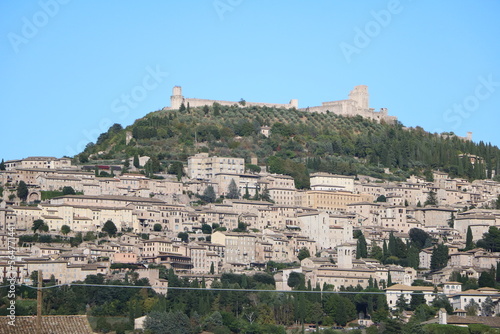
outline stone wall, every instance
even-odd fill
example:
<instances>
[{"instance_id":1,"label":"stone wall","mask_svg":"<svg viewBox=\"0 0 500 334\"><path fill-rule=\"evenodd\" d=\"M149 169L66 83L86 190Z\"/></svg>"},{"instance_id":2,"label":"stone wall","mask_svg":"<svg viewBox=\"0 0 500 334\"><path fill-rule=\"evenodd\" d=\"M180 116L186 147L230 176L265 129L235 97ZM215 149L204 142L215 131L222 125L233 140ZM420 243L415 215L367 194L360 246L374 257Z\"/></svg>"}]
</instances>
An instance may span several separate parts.
<instances>
[{"instance_id":1,"label":"stone wall","mask_svg":"<svg viewBox=\"0 0 500 334\"><path fill-rule=\"evenodd\" d=\"M243 107L243 105L238 102L234 101L215 100L207 99L189 98L185 98L182 94L182 88L179 86L175 86L172 91L171 102L171 107L165 109L179 109L182 103L187 107L188 103L190 107L201 107L206 105L211 106L215 103L225 106L230 106L235 105ZM294 108L298 108L298 99L293 99L287 104L270 103L250 102L245 102L245 106L272 107L289 109Z\"/></svg>"},{"instance_id":2,"label":"stone wall","mask_svg":"<svg viewBox=\"0 0 500 334\"><path fill-rule=\"evenodd\" d=\"M398 120L395 116L389 116L386 108L382 108L378 111L369 107L369 98L368 87L364 85L358 85L349 93L349 99L343 100L324 102L320 106L316 106L299 109L299 111L325 113L328 111L340 115L348 117L361 116L377 122L383 121L392 124ZM298 109L298 99L293 99L287 104L266 103L254 102L247 102L243 105L235 101L230 101L190 98L185 98L182 94L182 88L179 86L175 86L172 91L171 102L171 106L164 109L179 109L181 105L193 107L201 107L206 105L211 106L215 103L225 106L242 106L272 107L290 109L294 108Z\"/></svg>"}]
</instances>

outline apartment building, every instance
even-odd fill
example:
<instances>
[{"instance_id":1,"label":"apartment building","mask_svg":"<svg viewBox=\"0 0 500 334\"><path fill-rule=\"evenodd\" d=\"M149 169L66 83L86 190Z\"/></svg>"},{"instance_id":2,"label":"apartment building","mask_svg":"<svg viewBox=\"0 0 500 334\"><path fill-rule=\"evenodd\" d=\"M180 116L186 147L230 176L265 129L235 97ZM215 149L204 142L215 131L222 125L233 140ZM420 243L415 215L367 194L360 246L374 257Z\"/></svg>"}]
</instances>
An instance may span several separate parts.
<instances>
[{"instance_id":1,"label":"apartment building","mask_svg":"<svg viewBox=\"0 0 500 334\"><path fill-rule=\"evenodd\" d=\"M219 157L215 156L211 158L208 153L199 153L188 158L187 176L192 179L211 179L216 176L216 174L224 173L235 174L243 174L245 170L244 158Z\"/></svg>"}]
</instances>

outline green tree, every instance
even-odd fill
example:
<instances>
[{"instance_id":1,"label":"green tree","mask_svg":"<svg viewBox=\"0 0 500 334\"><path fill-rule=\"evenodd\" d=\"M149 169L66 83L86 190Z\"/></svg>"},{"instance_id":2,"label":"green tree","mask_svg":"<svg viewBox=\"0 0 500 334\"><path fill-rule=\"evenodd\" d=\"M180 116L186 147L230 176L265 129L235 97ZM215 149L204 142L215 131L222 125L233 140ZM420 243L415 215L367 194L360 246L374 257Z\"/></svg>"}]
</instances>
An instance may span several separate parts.
<instances>
[{"instance_id":1,"label":"green tree","mask_svg":"<svg viewBox=\"0 0 500 334\"><path fill-rule=\"evenodd\" d=\"M153 231L158 232L162 230L162 225L158 223L156 223L155 225L154 223L153 230Z\"/></svg>"},{"instance_id":2,"label":"green tree","mask_svg":"<svg viewBox=\"0 0 500 334\"><path fill-rule=\"evenodd\" d=\"M210 110L208 106L206 105L204 106L203 107L203 111L206 117L208 115Z\"/></svg>"},{"instance_id":3,"label":"green tree","mask_svg":"<svg viewBox=\"0 0 500 334\"><path fill-rule=\"evenodd\" d=\"M201 229L203 234L211 234L212 232L212 227L209 225L204 223L203 225L202 223Z\"/></svg>"},{"instance_id":4,"label":"green tree","mask_svg":"<svg viewBox=\"0 0 500 334\"><path fill-rule=\"evenodd\" d=\"M484 316L493 316L495 307L495 304L490 296L488 296L483 302L481 305L481 315Z\"/></svg>"},{"instance_id":5,"label":"green tree","mask_svg":"<svg viewBox=\"0 0 500 334\"><path fill-rule=\"evenodd\" d=\"M415 308L414 315L410 321L410 324L406 326L406 329L411 329L402 333L414 333L416 334L425 333L422 328L420 324L425 321L429 320L435 316L435 310L424 302ZM418 331L415 333L416 329Z\"/></svg>"},{"instance_id":6,"label":"green tree","mask_svg":"<svg viewBox=\"0 0 500 334\"><path fill-rule=\"evenodd\" d=\"M240 192L238 187L234 179L231 179L231 181L228 187L228 192L226 196L227 198L232 199L238 199L240 196Z\"/></svg>"},{"instance_id":7,"label":"green tree","mask_svg":"<svg viewBox=\"0 0 500 334\"><path fill-rule=\"evenodd\" d=\"M431 191L428 194L426 201L424 202L424 206L433 205L438 205L437 197L435 192Z\"/></svg>"},{"instance_id":8,"label":"green tree","mask_svg":"<svg viewBox=\"0 0 500 334\"><path fill-rule=\"evenodd\" d=\"M328 294L324 299L324 304L323 309L326 314L337 324L341 326L345 326L348 322L356 318L356 308L352 301L349 298L343 297L337 294Z\"/></svg>"},{"instance_id":9,"label":"green tree","mask_svg":"<svg viewBox=\"0 0 500 334\"><path fill-rule=\"evenodd\" d=\"M177 176L177 180L180 181L183 176L185 176L184 167L183 163L179 161L173 161L169 166L167 172L168 174L172 174Z\"/></svg>"},{"instance_id":10,"label":"green tree","mask_svg":"<svg viewBox=\"0 0 500 334\"><path fill-rule=\"evenodd\" d=\"M310 187L310 182L309 173L305 165L301 163L292 161L293 160L276 156L272 156L268 158L269 173L272 173L289 175L294 179L295 183L295 187L298 189L306 189Z\"/></svg>"},{"instance_id":11,"label":"green tree","mask_svg":"<svg viewBox=\"0 0 500 334\"><path fill-rule=\"evenodd\" d=\"M400 312L404 311L409 309L409 306L407 300L404 296L404 294L401 294L396 302L395 307L396 305L396 309Z\"/></svg>"},{"instance_id":12,"label":"green tree","mask_svg":"<svg viewBox=\"0 0 500 334\"><path fill-rule=\"evenodd\" d=\"M408 266L413 268L417 270L419 266L419 250L415 247L412 244L408 250L407 255Z\"/></svg>"},{"instance_id":13,"label":"green tree","mask_svg":"<svg viewBox=\"0 0 500 334\"><path fill-rule=\"evenodd\" d=\"M357 242L356 259L363 258L367 258L368 256L367 243L365 238L363 234L362 234L358 237Z\"/></svg>"},{"instance_id":14,"label":"green tree","mask_svg":"<svg viewBox=\"0 0 500 334\"><path fill-rule=\"evenodd\" d=\"M388 247L388 254L391 256L396 256L396 238L393 233L392 231L389 236Z\"/></svg>"},{"instance_id":15,"label":"green tree","mask_svg":"<svg viewBox=\"0 0 500 334\"><path fill-rule=\"evenodd\" d=\"M465 307L465 309L467 316L477 316L479 308L479 304L472 298L469 302Z\"/></svg>"},{"instance_id":16,"label":"green tree","mask_svg":"<svg viewBox=\"0 0 500 334\"><path fill-rule=\"evenodd\" d=\"M115 236L117 232L117 228L115 224L111 220L107 220L103 226L102 229L102 231L106 233L111 237Z\"/></svg>"},{"instance_id":17,"label":"green tree","mask_svg":"<svg viewBox=\"0 0 500 334\"><path fill-rule=\"evenodd\" d=\"M4 159L2 159L0 163L0 170L2 171L6 170Z\"/></svg>"},{"instance_id":18,"label":"green tree","mask_svg":"<svg viewBox=\"0 0 500 334\"><path fill-rule=\"evenodd\" d=\"M248 184L246 184L245 191L245 196L244 194L243 199L248 200L249 200L251 196L250 197L249 191Z\"/></svg>"},{"instance_id":19,"label":"green tree","mask_svg":"<svg viewBox=\"0 0 500 334\"><path fill-rule=\"evenodd\" d=\"M42 232L47 232L48 230L48 226L42 219L38 219L34 221L32 227L33 232L39 231Z\"/></svg>"},{"instance_id":20,"label":"green tree","mask_svg":"<svg viewBox=\"0 0 500 334\"><path fill-rule=\"evenodd\" d=\"M438 244L437 247L434 247L431 257L431 270L439 270L445 267L446 267L448 260L448 248L447 246L442 244Z\"/></svg>"},{"instance_id":21,"label":"green tree","mask_svg":"<svg viewBox=\"0 0 500 334\"><path fill-rule=\"evenodd\" d=\"M387 202L387 199L385 195L381 195L377 197L376 202Z\"/></svg>"},{"instance_id":22,"label":"green tree","mask_svg":"<svg viewBox=\"0 0 500 334\"><path fill-rule=\"evenodd\" d=\"M466 240L466 246L465 250L470 250L474 248L473 236L472 231L470 226L469 225L467 229Z\"/></svg>"},{"instance_id":23,"label":"green tree","mask_svg":"<svg viewBox=\"0 0 500 334\"><path fill-rule=\"evenodd\" d=\"M75 195L76 193L74 189L70 186L64 186L62 190L63 195Z\"/></svg>"},{"instance_id":24,"label":"green tree","mask_svg":"<svg viewBox=\"0 0 500 334\"><path fill-rule=\"evenodd\" d=\"M287 285L291 288L296 289L300 286L305 286L305 278L304 274L297 272L291 272L289 276L287 281Z\"/></svg>"},{"instance_id":25,"label":"green tree","mask_svg":"<svg viewBox=\"0 0 500 334\"><path fill-rule=\"evenodd\" d=\"M61 233L65 235L67 235L71 230L69 226L67 225L62 225L61 229Z\"/></svg>"},{"instance_id":26,"label":"green tree","mask_svg":"<svg viewBox=\"0 0 500 334\"><path fill-rule=\"evenodd\" d=\"M185 232L179 232L177 236L177 237L182 240L180 241L187 243L189 239L189 234Z\"/></svg>"},{"instance_id":27,"label":"green tree","mask_svg":"<svg viewBox=\"0 0 500 334\"><path fill-rule=\"evenodd\" d=\"M244 169L251 173L256 174L260 173L261 172L261 168L257 165L253 164L246 164Z\"/></svg>"},{"instance_id":28,"label":"green tree","mask_svg":"<svg viewBox=\"0 0 500 334\"><path fill-rule=\"evenodd\" d=\"M221 105L218 103L214 102L213 107L213 115L216 116L220 116L220 109Z\"/></svg>"},{"instance_id":29,"label":"green tree","mask_svg":"<svg viewBox=\"0 0 500 334\"><path fill-rule=\"evenodd\" d=\"M384 262L385 260L389 255L389 253L387 243L385 239L383 242L383 258Z\"/></svg>"},{"instance_id":30,"label":"green tree","mask_svg":"<svg viewBox=\"0 0 500 334\"><path fill-rule=\"evenodd\" d=\"M17 197L21 199L22 201L26 201L29 193L28 188L25 182L24 181L20 181L17 188Z\"/></svg>"},{"instance_id":31,"label":"green tree","mask_svg":"<svg viewBox=\"0 0 500 334\"><path fill-rule=\"evenodd\" d=\"M438 296L437 294L432 302L432 307L433 307L438 310L441 308L443 308L448 312L446 313L451 314L453 312L453 308L450 303L449 299L444 295L443 294L439 294Z\"/></svg>"},{"instance_id":32,"label":"green tree","mask_svg":"<svg viewBox=\"0 0 500 334\"><path fill-rule=\"evenodd\" d=\"M480 247L489 250L493 252L499 252L500 250L500 230L495 226L490 226L487 233L484 234L482 239L478 240L477 243L477 247Z\"/></svg>"},{"instance_id":33,"label":"green tree","mask_svg":"<svg viewBox=\"0 0 500 334\"><path fill-rule=\"evenodd\" d=\"M149 313L144 323L144 328L154 333L186 334L191 334L191 326L190 321L187 315L180 311L176 311L174 312L153 312Z\"/></svg>"},{"instance_id":34,"label":"green tree","mask_svg":"<svg viewBox=\"0 0 500 334\"><path fill-rule=\"evenodd\" d=\"M415 310L419 305L427 303L426 302L424 295L422 291L413 291L413 293L411 296L410 304L409 306L411 310Z\"/></svg>"},{"instance_id":35,"label":"green tree","mask_svg":"<svg viewBox=\"0 0 500 334\"><path fill-rule=\"evenodd\" d=\"M303 247L299 252L297 256L299 260L300 261L311 256L309 250L305 247Z\"/></svg>"},{"instance_id":36,"label":"green tree","mask_svg":"<svg viewBox=\"0 0 500 334\"><path fill-rule=\"evenodd\" d=\"M500 282L500 262L497 262L496 273L496 281L499 282Z\"/></svg>"},{"instance_id":37,"label":"green tree","mask_svg":"<svg viewBox=\"0 0 500 334\"><path fill-rule=\"evenodd\" d=\"M161 171L162 170L161 165L157 157L155 156L151 156L149 160L146 163L144 167L146 176L151 177L153 177L154 173L157 173Z\"/></svg>"},{"instance_id":38,"label":"green tree","mask_svg":"<svg viewBox=\"0 0 500 334\"><path fill-rule=\"evenodd\" d=\"M383 251L381 247L379 246L374 242L373 242L369 257L375 259L379 260L377 261L382 261L383 257Z\"/></svg>"},{"instance_id":39,"label":"green tree","mask_svg":"<svg viewBox=\"0 0 500 334\"><path fill-rule=\"evenodd\" d=\"M452 212L449 220L448 221L448 225L450 228L454 228L455 216L453 212Z\"/></svg>"},{"instance_id":40,"label":"green tree","mask_svg":"<svg viewBox=\"0 0 500 334\"><path fill-rule=\"evenodd\" d=\"M203 193L202 198L205 201L209 203L211 203L215 202L216 198L216 195L214 189L212 185L210 185L206 187Z\"/></svg>"},{"instance_id":41,"label":"green tree","mask_svg":"<svg viewBox=\"0 0 500 334\"><path fill-rule=\"evenodd\" d=\"M210 270L209 272L212 276L215 272L214 262L211 262Z\"/></svg>"},{"instance_id":42,"label":"green tree","mask_svg":"<svg viewBox=\"0 0 500 334\"><path fill-rule=\"evenodd\" d=\"M135 154L133 160L133 166L136 168L140 168L140 163L138 154Z\"/></svg>"},{"instance_id":43,"label":"green tree","mask_svg":"<svg viewBox=\"0 0 500 334\"><path fill-rule=\"evenodd\" d=\"M267 187L265 187L262 193L261 198L263 201L270 202L274 202L271 199L269 191Z\"/></svg>"},{"instance_id":44,"label":"green tree","mask_svg":"<svg viewBox=\"0 0 500 334\"><path fill-rule=\"evenodd\" d=\"M495 288L496 284L495 278L493 273L489 271L485 271L483 272L482 272L478 280L478 283L479 287L490 287Z\"/></svg>"},{"instance_id":45,"label":"green tree","mask_svg":"<svg viewBox=\"0 0 500 334\"><path fill-rule=\"evenodd\" d=\"M411 241L419 250L423 249L428 242L428 240L432 240L431 236L426 232L424 230L417 228L411 228L409 232L409 236Z\"/></svg>"}]
</instances>

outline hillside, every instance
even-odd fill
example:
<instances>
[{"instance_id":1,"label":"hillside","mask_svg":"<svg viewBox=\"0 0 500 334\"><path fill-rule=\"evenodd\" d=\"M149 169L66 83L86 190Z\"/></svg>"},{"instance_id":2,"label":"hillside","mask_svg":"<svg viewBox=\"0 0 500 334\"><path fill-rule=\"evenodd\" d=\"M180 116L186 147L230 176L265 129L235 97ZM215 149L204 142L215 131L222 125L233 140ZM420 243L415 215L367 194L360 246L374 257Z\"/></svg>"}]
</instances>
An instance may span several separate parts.
<instances>
[{"instance_id":1,"label":"hillside","mask_svg":"<svg viewBox=\"0 0 500 334\"><path fill-rule=\"evenodd\" d=\"M267 165L270 171L293 175L299 188L308 187L307 173L319 171L350 175L362 174L399 180L413 174L431 176L430 169L439 169L453 176L475 179L491 177L493 171L500 172L500 150L491 144L467 142L453 136L441 136L429 133L420 128L405 128L400 123L393 125L376 123L361 117L348 118L329 113L321 114L265 107L221 106L216 104L210 107L191 108L182 106L179 110L161 110L150 113L124 129L118 124L113 125L107 132L100 135L96 143L89 143L84 151L75 157L81 163L92 163L93 159L122 160L139 154L157 158L163 169L174 161L187 161L187 157L199 152L207 152L213 155L243 157L249 164L251 157L257 157L259 166ZM474 155L482 157L473 165L469 159L460 159L459 154ZM271 126L271 134L267 139L260 131L263 126ZM126 132L132 133L133 139L126 145ZM383 168L389 168L392 174L384 174Z\"/></svg>"}]
</instances>

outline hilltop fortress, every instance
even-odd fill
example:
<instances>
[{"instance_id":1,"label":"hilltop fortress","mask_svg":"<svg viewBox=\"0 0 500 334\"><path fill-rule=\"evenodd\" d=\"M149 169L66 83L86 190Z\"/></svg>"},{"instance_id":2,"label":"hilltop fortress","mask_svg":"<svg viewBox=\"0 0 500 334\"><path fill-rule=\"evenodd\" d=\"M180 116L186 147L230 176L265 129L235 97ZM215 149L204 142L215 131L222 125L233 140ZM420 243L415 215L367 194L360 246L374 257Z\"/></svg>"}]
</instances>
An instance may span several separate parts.
<instances>
[{"instance_id":1,"label":"hilltop fortress","mask_svg":"<svg viewBox=\"0 0 500 334\"><path fill-rule=\"evenodd\" d=\"M321 106L302 108L298 110L304 111L324 113L329 111L342 116L353 117L359 115L366 118L379 122L383 120L384 122L392 124L397 121L397 117L393 116L389 116L387 108L381 108L379 112L374 109L369 107L369 98L368 87L365 85L357 85L350 93L348 99L328 102L322 102Z\"/></svg>"},{"instance_id":2,"label":"hilltop fortress","mask_svg":"<svg viewBox=\"0 0 500 334\"><path fill-rule=\"evenodd\" d=\"M207 99L189 98L185 98L182 94L182 88L179 86L174 86L173 89L171 99L171 107L166 109L179 109L182 103L186 106L189 104L190 107L199 107L207 105L211 106L215 103L226 106L230 106L234 105L243 106L241 103L232 101L212 100ZM263 107L261 106L272 107L290 109L294 108L298 109L298 100L293 99L287 104L264 103L254 102L247 102L246 100L244 106L256 106Z\"/></svg>"},{"instance_id":3,"label":"hilltop fortress","mask_svg":"<svg viewBox=\"0 0 500 334\"><path fill-rule=\"evenodd\" d=\"M350 93L348 99L328 102L322 102L322 106L317 106L298 109L298 99L293 99L287 104L251 102L245 101L244 105L240 102L192 98L187 98L182 95L182 89L179 85L173 87L171 99L171 106L163 109L170 110L179 109L182 104L192 107L199 107L207 105L211 106L215 103L226 106L236 105L241 107L246 106L272 107L290 109L294 108L306 112L312 112L325 113L329 111L342 116L353 117L358 115L378 122L382 121L392 124L397 121L397 117L388 115L387 108L381 108L379 112L369 106L369 98L368 87L365 85L357 85Z\"/></svg>"}]
</instances>

